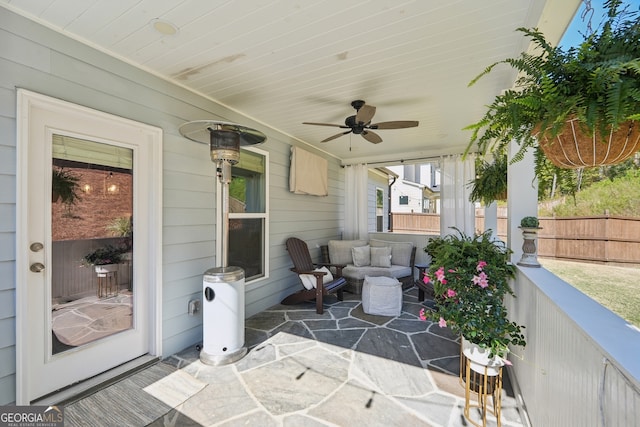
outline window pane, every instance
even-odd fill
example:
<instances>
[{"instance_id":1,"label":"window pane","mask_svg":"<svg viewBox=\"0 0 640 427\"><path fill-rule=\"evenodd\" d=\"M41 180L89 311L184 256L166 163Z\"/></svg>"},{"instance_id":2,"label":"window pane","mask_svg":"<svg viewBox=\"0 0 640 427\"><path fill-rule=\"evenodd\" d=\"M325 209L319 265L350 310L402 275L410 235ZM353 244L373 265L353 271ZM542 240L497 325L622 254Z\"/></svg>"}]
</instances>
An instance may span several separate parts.
<instances>
[{"instance_id":1,"label":"window pane","mask_svg":"<svg viewBox=\"0 0 640 427\"><path fill-rule=\"evenodd\" d=\"M253 218L249 219L229 219L229 250L228 259L229 265L243 268L245 272L245 280L253 279L264 276L263 262L264 256L264 220L261 218Z\"/></svg>"},{"instance_id":2,"label":"window pane","mask_svg":"<svg viewBox=\"0 0 640 427\"><path fill-rule=\"evenodd\" d=\"M240 161L232 167L232 180L229 187L230 201L230 213L265 213L265 157L259 154L244 150L241 154Z\"/></svg>"}]
</instances>

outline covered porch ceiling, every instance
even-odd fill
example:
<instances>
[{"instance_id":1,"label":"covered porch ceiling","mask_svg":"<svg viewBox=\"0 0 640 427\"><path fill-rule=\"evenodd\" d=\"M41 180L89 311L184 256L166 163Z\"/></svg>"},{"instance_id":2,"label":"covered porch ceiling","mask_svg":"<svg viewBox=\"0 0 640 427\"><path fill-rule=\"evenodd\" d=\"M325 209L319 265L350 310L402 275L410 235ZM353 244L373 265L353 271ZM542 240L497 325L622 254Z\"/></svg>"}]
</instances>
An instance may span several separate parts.
<instances>
[{"instance_id":1,"label":"covered porch ceiling","mask_svg":"<svg viewBox=\"0 0 640 427\"><path fill-rule=\"evenodd\" d=\"M214 0L81 0L0 0L0 5L222 104L294 139L318 148L341 160L343 164L406 161L463 152L471 133L461 128L479 119L496 94L512 85L516 75L504 67L468 89L467 83L491 62L515 55L527 47L527 40L514 30L518 27L539 27L552 42L559 40L578 8L580 0L456 0L444 1L356 0L349 2L333 0L318 1ZM372 123L401 120L420 121L418 128L376 130L384 142L372 144L359 135L349 134L324 143L323 139L347 130L335 127L304 125L303 121L342 124L346 117L356 113L349 103L357 98L377 107ZM222 117L185 117L186 120L226 118Z\"/></svg>"}]
</instances>

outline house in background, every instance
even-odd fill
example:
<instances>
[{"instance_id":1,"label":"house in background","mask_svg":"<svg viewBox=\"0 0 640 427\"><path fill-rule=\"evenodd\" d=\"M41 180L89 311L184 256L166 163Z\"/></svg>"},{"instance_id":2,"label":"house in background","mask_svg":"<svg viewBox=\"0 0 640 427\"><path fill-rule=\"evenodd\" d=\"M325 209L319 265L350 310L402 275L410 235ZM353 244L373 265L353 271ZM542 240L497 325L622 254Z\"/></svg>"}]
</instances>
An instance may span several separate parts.
<instances>
[{"instance_id":1,"label":"house in background","mask_svg":"<svg viewBox=\"0 0 640 427\"><path fill-rule=\"evenodd\" d=\"M398 213L440 213L440 172L437 163L428 163L426 164L413 164L398 166L391 166L387 168L399 175L398 179L394 181L391 187L392 197L391 212Z\"/></svg>"},{"instance_id":2,"label":"house in background","mask_svg":"<svg viewBox=\"0 0 640 427\"><path fill-rule=\"evenodd\" d=\"M202 315L189 315L190 301L201 299L203 272L221 263L221 193L208 147L185 138L178 130L184 123L200 119L239 123L267 134L266 143L242 150L242 157L251 161L236 165L233 176L246 179L243 212L230 213L230 242L252 251L245 289L245 316L256 314L275 304L300 286L284 247L285 238L296 236L307 242L315 259L320 259L320 244L352 235L353 202L357 196L364 220L356 221L364 234L387 228L377 209L387 210L389 175L375 168L431 159L441 161L441 213L446 225L467 222L465 202L463 175L473 173L460 159L469 136L460 129L478 119L492 96L513 85L514 74L499 72L471 90L467 82L489 63L526 49L526 41L513 30L518 27L537 27L557 41L580 6L579 1L509 0L490 2L372 2L350 5L340 2L305 2L293 7L287 2L197 2L93 1L85 2L6 0L0 1L0 313L0 404L27 404L57 389L143 358L166 357L202 341ZM73 350L52 355L50 283L52 266L50 175L54 134L90 141L72 160L86 164L105 163L117 149L132 153L133 209L134 329ZM604 417L613 426L640 405L637 392L639 377L637 334L595 303L577 294L545 269L519 269L514 285L518 298L510 303L517 322L527 324L528 343L523 362L514 361L513 373L535 425L584 425ZM537 193L532 187L533 161L529 157L509 171L509 187L521 189L509 195L508 243L517 261L523 241L517 226L519 218L536 212ZM291 147L298 147L327 161L327 196L293 194L289 188ZM362 99L377 107L374 121L415 120L421 125L408 129L376 130L384 141L374 145L353 130L339 127L356 112L348 103ZM386 239L414 239L422 247L427 236L385 234ZM306 125L310 120L335 127Z\"/></svg>"}]
</instances>

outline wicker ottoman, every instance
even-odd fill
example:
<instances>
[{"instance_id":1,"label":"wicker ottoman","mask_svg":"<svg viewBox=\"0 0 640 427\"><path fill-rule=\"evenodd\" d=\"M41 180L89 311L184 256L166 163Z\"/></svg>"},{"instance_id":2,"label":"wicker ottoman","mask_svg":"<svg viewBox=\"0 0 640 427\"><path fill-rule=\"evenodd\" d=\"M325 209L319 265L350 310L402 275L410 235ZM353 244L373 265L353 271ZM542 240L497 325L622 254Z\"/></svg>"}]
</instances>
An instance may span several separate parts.
<instances>
[{"instance_id":1,"label":"wicker ottoman","mask_svg":"<svg viewBox=\"0 0 640 427\"><path fill-rule=\"evenodd\" d=\"M386 316L400 316L402 308L402 289L401 282L394 278L390 277L373 277L365 276L362 291L362 302L364 312L368 314Z\"/></svg>"}]
</instances>

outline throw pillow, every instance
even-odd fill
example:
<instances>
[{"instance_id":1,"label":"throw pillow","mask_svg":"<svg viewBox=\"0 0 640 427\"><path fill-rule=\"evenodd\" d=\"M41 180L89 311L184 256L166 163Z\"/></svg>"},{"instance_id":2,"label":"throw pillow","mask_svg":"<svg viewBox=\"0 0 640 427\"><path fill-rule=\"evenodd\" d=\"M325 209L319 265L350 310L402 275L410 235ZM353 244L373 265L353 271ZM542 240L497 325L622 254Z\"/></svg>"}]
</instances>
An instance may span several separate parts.
<instances>
[{"instance_id":1,"label":"throw pillow","mask_svg":"<svg viewBox=\"0 0 640 427\"><path fill-rule=\"evenodd\" d=\"M390 246L392 249L392 265L411 266L411 255L413 250L414 244L410 242L396 242L373 239L371 239L370 244L373 247L381 247Z\"/></svg>"},{"instance_id":2,"label":"throw pillow","mask_svg":"<svg viewBox=\"0 0 640 427\"><path fill-rule=\"evenodd\" d=\"M316 288L317 283L315 275L309 274L300 274L299 276L301 280L303 285L307 290L311 290L312 288ZM315 268L314 271L318 271L328 273L323 276L323 283L325 284L334 280L333 276L330 270L326 267Z\"/></svg>"},{"instance_id":3,"label":"throw pillow","mask_svg":"<svg viewBox=\"0 0 640 427\"><path fill-rule=\"evenodd\" d=\"M361 267L370 265L370 245L365 246L352 248L352 253L353 263L355 267Z\"/></svg>"},{"instance_id":4,"label":"throw pillow","mask_svg":"<svg viewBox=\"0 0 640 427\"><path fill-rule=\"evenodd\" d=\"M387 268L391 267L391 247L370 247L371 255L371 267L383 267Z\"/></svg>"},{"instance_id":5,"label":"throw pillow","mask_svg":"<svg viewBox=\"0 0 640 427\"><path fill-rule=\"evenodd\" d=\"M352 252L352 248L363 246L369 243L365 240L330 240L328 243L328 248L330 263L335 264L340 264L344 265L351 264L353 259Z\"/></svg>"}]
</instances>

